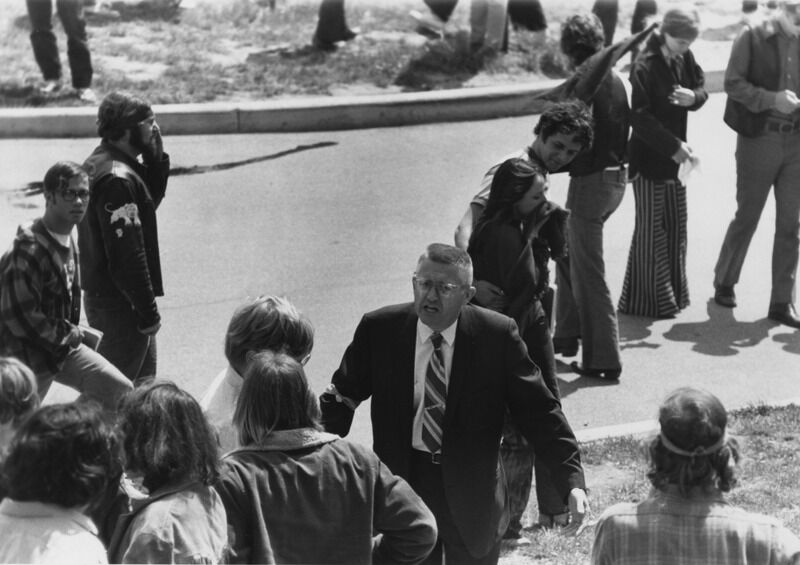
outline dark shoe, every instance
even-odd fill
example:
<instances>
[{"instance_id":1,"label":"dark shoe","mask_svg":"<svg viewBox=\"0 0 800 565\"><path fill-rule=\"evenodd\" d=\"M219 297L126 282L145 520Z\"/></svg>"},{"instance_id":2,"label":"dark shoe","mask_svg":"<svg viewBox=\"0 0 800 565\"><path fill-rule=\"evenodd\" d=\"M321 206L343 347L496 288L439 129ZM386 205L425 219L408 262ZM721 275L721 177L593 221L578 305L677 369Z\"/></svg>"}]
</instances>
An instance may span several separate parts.
<instances>
[{"instance_id":1,"label":"dark shoe","mask_svg":"<svg viewBox=\"0 0 800 565\"><path fill-rule=\"evenodd\" d=\"M574 372L582 376L605 379L606 380L619 380L621 373L621 368L613 369L591 369L582 367L581 364L576 361L570 364L570 366Z\"/></svg>"},{"instance_id":2,"label":"dark shoe","mask_svg":"<svg viewBox=\"0 0 800 565\"><path fill-rule=\"evenodd\" d=\"M800 322L793 304L785 303L787 304L771 304L769 309L768 318L787 326L800 329Z\"/></svg>"},{"instance_id":3,"label":"dark shoe","mask_svg":"<svg viewBox=\"0 0 800 565\"><path fill-rule=\"evenodd\" d=\"M579 342L577 337L571 337L567 338L553 338L553 342L554 352L565 357L573 357L577 354L579 346Z\"/></svg>"},{"instance_id":4,"label":"dark shoe","mask_svg":"<svg viewBox=\"0 0 800 565\"><path fill-rule=\"evenodd\" d=\"M354 39L358 36L358 32L349 28L344 31L342 38L343 41L349 41Z\"/></svg>"},{"instance_id":5,"label":"dark shoe","mask_svg":"<svg viewBox=\"0 0 800 565\"><path fill-rule=\"evenodd\" d=\"M337 50L337 47L335 43L328 42L320 40L315 33L312 39L312 47L319 51L329 52L333 52Z\"/></svg>"},{"instance_id":6,"label":"dark shoe","mask_svg":"<svg viewBox=\"0 0 800 565\"><path fill-rule=\"evenodd\" d=\"M717 304L725 307L732 308L737 306L736 298L734 290L732 286L716 285L714 299Z\"/></svg>"}]
</instances>

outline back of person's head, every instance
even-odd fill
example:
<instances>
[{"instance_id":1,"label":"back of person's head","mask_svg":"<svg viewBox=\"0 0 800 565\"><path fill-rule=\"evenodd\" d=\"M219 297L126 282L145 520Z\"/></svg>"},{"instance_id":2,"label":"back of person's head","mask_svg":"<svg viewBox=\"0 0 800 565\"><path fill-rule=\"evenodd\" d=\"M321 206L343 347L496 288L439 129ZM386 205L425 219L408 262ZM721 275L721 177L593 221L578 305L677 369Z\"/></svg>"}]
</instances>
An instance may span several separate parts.
<instances>
[{"instance_id":1,"label":"back of person's head","mask_svg":"<svg viewBox=\"0 0 800 565\"><path fill-rule=\"evenodd\" d=\"M99 406L90 402L79 401L74 403L43 406L23 421L13 437L3 467L3 480L7 496L17 501L50 503L67 508L92 508L110 487L118 483L122 473L119 444L113 428L105 421Z\"/></svg>"},{"instance_id":2,"label":"back of person's head","mask_svg":"<svg viewBox=\"0 0 800 565\"><path fill-rule=\"evenodd\" d=\"M320 411L316 397L309 387L303 367L296 359L283 353L263 352L254 355L248 364L244 377L244 384L238 399L233 418L234 424L238 431L240 445L260 445L274 431L308 428L320 429Z\"/></svg>"},{"instance_id":3,"label":"back of person's head","mask_svg":"<svg viewBox=\"0 0 800 565\"><path fill-rule=\"evenodd\" d=\"M141 122L149 118L153 113L151 106L141 98L132 94L124 92L112 92L105 96L98 108L97 127L98 135L106 141L116 141L123 137L126 131L137 126Z\"/></svg>"},{"instance_id":4,"label":"back of person's head","mask_svg":"<svg viewBox=\"0 0 800 565\"><path fill-rule=\"evenodd\" d=\"M294 305L285 298L276 296L261 296L237 308L230 321L225 338L225 354L232 367L241 373L247 364L249 355L263 351L284 352L302 363L311 353L314 340L314 329L309 319L296 309Z\"/></svg>"},{"instance_id":5,"label":"back of person's head","mask_svg":"<svg viewBox=\"0 0 800 565\"><path fill-rule=\"evenodd\" d=\"M662 33L667 34L675 38L693 41L698 37L700 32L699 23L699 16L696 10L691 6L673 8L667 11L663 16L660 29Z\"/></svg>"},{"instance_id":6,"label":"back of person's head","mask_svg":"<svg viewBox=\"0 0 800 565\"><path fill-rule=\"evenodd\" d=\"M209 485L218 477L218 451L216 437L199 404L191 395L169 380L154 379L128 393L121 401L118 417L118 426L123 438L126 471L141 475L143 485L151 492L166 486L173 486L179 483L194 480Z\"/></svg>"},{"instance_id":7,"label":"back of person's head","mask_svg":"<svg viewBox=\"0 0 800 565\"><path fill-rule=\"evenodd\" d=\"M576 14L567 18L562 25L560 43L561 51L577 66L604 47L604 33L602 25L598 17L592 13L585 14Z\"/></svg>"},{"instance_id":8,"label":"back of person's head","mask_svg":"<svg viewBox=\"0 0 800 565\"><path fill-rule=\"evenodd\" d=\"M16 358L0 356L0 425L17 426L23 418L32 412L38 407L40 402L36 378L30 368Z\"/></svg>"},{"instance_id":9,"label":"back of person's head","mask_svg":"<svg viewBox=\"0 0 800 565\"><path fill-rule=\"evenodd\" d=\"M576 99L558 102L551 105L542 113L539 120L534 129L534 134L546 141L552 134L563 134L573 137L586 149L592 145L594 137L594 123L590 108L583 102Z\"/></svg>"},{"instance_id":10,"label":"back of person's head","mask_svg":"<svg viewBox=\"0 0 800 565\"><path fill-rule=\"evenodd\" d=\"M88 175L81 165L71 161L59 161L50 167L44 176L43 187L43 191L50 194L63 189L67 188L71 180L76 177L83 177L88 179Z\"/></svg>"},{"instance_id":11,"label":"back of person's head","mask_svg":"<svg viewBox=\"0 0 800 565\"><path fill-rule=\"evenodd\" d=\"M726 493L735 485L735 467L740 457L738 443L726 433L727 415L724 407L717 397L704 390L685 387L676 390L669 395L659 409L660 432L649 445L650 467L647 477L655 487L662 490L671 485L677 486L681 494L687 497L692 490L698 488L707 491L717 488Z\"/></svg>"}]
</instances>

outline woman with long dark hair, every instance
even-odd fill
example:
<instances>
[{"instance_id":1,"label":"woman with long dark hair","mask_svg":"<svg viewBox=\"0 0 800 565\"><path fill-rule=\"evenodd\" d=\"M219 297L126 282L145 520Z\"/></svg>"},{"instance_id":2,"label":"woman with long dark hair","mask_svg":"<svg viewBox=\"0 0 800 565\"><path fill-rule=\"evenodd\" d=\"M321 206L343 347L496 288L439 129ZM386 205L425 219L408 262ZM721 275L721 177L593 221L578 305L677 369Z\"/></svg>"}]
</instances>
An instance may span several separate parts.
<instances>
[{"instance_id":1,"label":"woman with long dark hair","mask_svg":"<svg viewBox=\"0 0 800 565\"><path fill-rule=\"evenodd\" d=\"M502 163L494 175L487 204L473 231L468 248L473 263L475 279L488 281L500 288L508 301L502 312L516 321L531 358L539 367L546 385L556 398L560 398L556 375L556 368L549 320L542 301L549 288L548 260L552 257L560 257L565 251L564 224L568 213L547 200L547 173L525 159L513 158ZM512 424L506 422L501 450L511 501L511 520L506 538L521 539L521 520L530 492L532 473L535 467L537 498L539 505L539 524L543 526L566 525L569 510L557 494L544 467L535 464L533 451Z\"/></svg>"}]
</instances>

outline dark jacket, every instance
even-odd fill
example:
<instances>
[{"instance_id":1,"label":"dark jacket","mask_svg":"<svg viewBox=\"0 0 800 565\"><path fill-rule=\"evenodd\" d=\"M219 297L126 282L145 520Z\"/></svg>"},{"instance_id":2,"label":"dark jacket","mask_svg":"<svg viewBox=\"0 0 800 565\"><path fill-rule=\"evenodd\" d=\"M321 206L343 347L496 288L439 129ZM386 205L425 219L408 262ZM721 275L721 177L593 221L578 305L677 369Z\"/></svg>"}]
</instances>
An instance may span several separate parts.
<instances>
[{"instance_id":1,"label":"dark jacket","mask_svg":"<svg viewBox=\"0 0 800 565\"><path fill-rule=\"evenodd\" d=\"M632 86L632 109L631 122L633 131L629 146L631 179L638 174L652 180L677 179L679 165L670 158L679 150L682 141L686 141L687 133L688 111L699 109L707 100L708 94L704 88L704 73L695 60L691 50L683 55L681 80L675 76L662 52L663 36L654 32L648 39L645 47L634 63L630 78ZM673 104L668 100L674 85L679 84L694 91L695 103L688 108Z\"/></svg>"},{"instance_id":2,"label":"dark jacket","mask_svg":"<svg viewBox=\"0 0 800 565\"><path fill-rule=\"evenodd\" d=\"M140 329L156 325L160 320L155 298L163 295L163 287L158 242L156 211L165 194L170 165L168 155L164 153L162 161L145 166L110 144L102 142L84 164L89 174L91 195L88 212L79 226L79 243L81 254L82 288L91 297L123 297L129 301L137 315Z\"/></svg>"},{"instance_id":3,"label":"dark jacket","mask_svg":"<svg viewBox=\"0 0 800 565\"><path fill-rule=\"evenodd\" d=\"M613 72L608 72L591 101L594 124L594 141L591 147L578 155L569 166L570 176L583 176L602 171L607 167L618 166L626 162L630 123L630 111L626 91L621 78Z\"/></svg>"},{"instance_id":4,"label":"dark jacket","mask_svg":"<svg viewBox=\"0 0 800 565\"><path fill-rule=\"evenodd\" d=\"M744 28L734 42L725 75L724 87L728 96L723 120L735 131L745 136L752 137L762 133L767 119L773 112L772 107L775 95L780 87L781 57L781 44L788 41L774 21L768 20L758 26Z\"/></svg>"},{"instance_id":5,"label":"dark jacket","mask_svg":"<svg viewBox=\"0 0 800 565\"><path fill-rule=\"evenodd\" d=\"M70 251L55 240L47 230L41 218L20 227L10 250L0 258L0 354L17 357L32 369L40 383L58 372L71 348L81 342L81 334L77 326L80 315L80 278L76 268L77 252L74 248L73 265L69 265ZM76 272L70 288L66 271L71 268Z\"/></svg>"},{"instance_id":6,"label":"dark jacket","mask_svg":"<svg viewBox=\"0 0 800 565\"><path fill-rule=\"evenodd\" d=\"M262 445L239 448L222 459L220 478L216 487L226 508L234 563L339 563L343 564L390 563L419 563L428 555L436 542L436 522L429 509L407 483L395 475L369 449L310 428L272 432Z\"/></svg>"},{"instance_id":7,"label":"dark jacket","mask_svg":"<svg viewBox=\"0 0 800 565\"><path fill-rule=\"evenodd\" d=\"M470 553L476 556L485 555L504 533L509 521L504 473L499 458L500 437L507 409L518 428L550 471L557 491L566 500L571 489L585 487L577 442L558 401L546 387L536 366L529 358L514 321L506 316L483 308L465 305L458 318L443 426L441 468L445 496L454 521ZM412 303L383 308L364 315L331 382L342 396L359 403L370 398L374 450L393 472L407 479L410 473L414 411L414 371L417 318ZM324 424L328 431L345 436L349 431L354 412L345 402L341 402L329 391L320 397Z\"/></svg>"}]
</instances>

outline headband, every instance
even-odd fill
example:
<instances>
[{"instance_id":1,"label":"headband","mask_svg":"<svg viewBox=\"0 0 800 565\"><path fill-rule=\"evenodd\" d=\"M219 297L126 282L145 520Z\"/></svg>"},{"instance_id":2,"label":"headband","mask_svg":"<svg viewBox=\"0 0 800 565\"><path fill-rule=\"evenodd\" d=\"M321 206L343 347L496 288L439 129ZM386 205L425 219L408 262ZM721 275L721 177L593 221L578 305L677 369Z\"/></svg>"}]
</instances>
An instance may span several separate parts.
<instances>
[{"instance_id":1,"label":"headband","mask_svg":"<svg viewBox=\"0 0 800 565\"><path fill-rule=\"evenodd\" d=\"M694 450L690 451L685 450L677 446L669 440L662 430L659 435L662 443L667 450L681 456L693 458L699 456L705 456L710 455L720 450L728 440L727 433L724 433L717 442L707 447L697 446Z\"/></svg>"}]
</instances>

